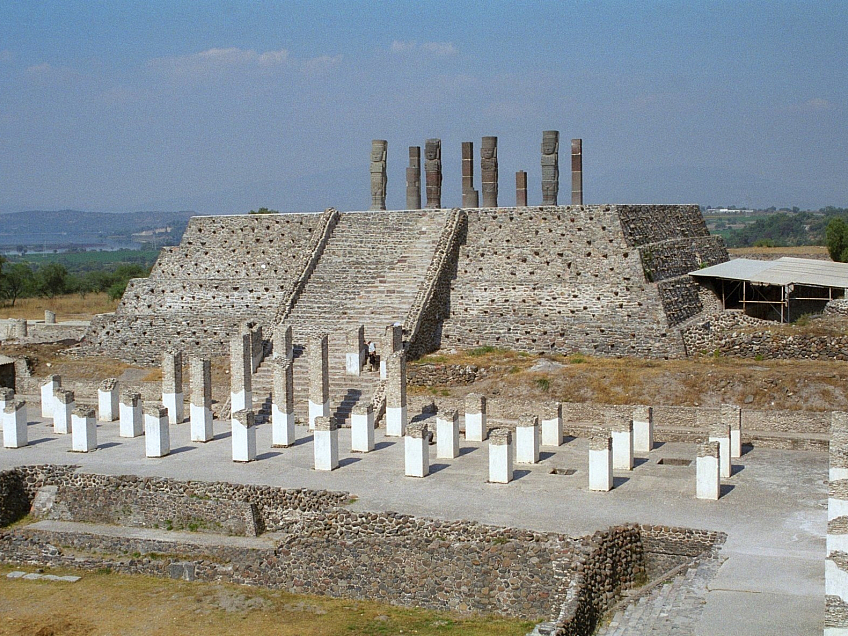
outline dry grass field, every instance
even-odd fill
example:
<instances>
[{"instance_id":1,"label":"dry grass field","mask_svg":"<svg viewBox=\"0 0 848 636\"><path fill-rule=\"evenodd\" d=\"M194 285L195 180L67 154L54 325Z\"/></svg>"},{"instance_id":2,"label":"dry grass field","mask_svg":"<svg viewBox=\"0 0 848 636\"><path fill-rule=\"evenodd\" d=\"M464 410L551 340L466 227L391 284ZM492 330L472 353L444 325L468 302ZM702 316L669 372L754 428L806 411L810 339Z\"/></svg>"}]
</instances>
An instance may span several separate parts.
<instances>
[{"instance_id":1,"label":"dry grass field","mask_svg":"<svg viewBox=\"0 0 848 636\"><path fill-rule=\"evenodd\" d=\"M53 298L26 298L18 299L13 307L7 303L0 307L0 318L24 318L34 320L44 320L44 310L51 310L57 314L57 321L82 320L89 320L96 314L114 312L119 302L110 300L107 293L89 293L84 298L77 294L64 295Z\"/></svg>"},{"instance_id":2,"label":"dry grass field","mask_svg":"<svg viewBox=\"0 0 848 636\"><path fill-rule=\"evenodd\" d=\"M0 636L229 636L233 634L250 634L258 636L336 636L341 634L369 636L404 634L427 636L522 636L532 629L532 622L486 618L466 618L424 610L399 608L384 604L318 597L297 596L282 592L235 585L178 581L142 576L127 576L101 571L95 573L50 570L51 573L83 576L77 583L8 579L5 575L17 568L4 566L0 568Z\"/></svg>"}]
</instances>

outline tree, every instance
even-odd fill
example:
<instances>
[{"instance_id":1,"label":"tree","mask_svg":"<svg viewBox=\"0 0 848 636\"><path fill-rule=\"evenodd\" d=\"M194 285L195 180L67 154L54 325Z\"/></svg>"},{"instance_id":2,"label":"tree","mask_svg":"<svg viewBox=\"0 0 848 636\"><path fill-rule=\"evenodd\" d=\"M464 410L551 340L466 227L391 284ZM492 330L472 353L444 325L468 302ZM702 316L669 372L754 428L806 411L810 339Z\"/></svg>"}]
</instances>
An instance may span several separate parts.
<instances>
[{"instance_id":1,"label":"tree","mask_svg":"<svg viewBox=\"0 0 848 636\"><path fill-rule=\"evenodd\" d=\"M830 256L833 261L840 262L848 262L848 224L840 218L833 218L829 222L826 228L825 235L827 248Z\"/></svg>"},{"instance_id":2,"label":"tree","mask_svg":"<svg viewBox=\"0 0 848 636\"><path fill-rule=\"evenodd\" d=\"M252 210L248 213L252 215L261 214L280 214L277 210L270 209L266 207L262 207L257 210Z\"/></svg>"},{"instance_id":3,"label":"tree","mask_svg":"<svg viewBox=\"0 0 848 636\"><path fill-rule=\"evenodd\" d=\"M33 272L29 265L25 263L16 263L10 267L4 276L2 290L4 297L10 299L13 307L18 298L26 294L31 293L33 289L34 277Z\"/></svg>"},{"instance_id":4,"label":"tree","mask_svg":"<svg viewBox=\"0 0 848 636\"><path fill-rule=\"evenodd\" d=\"M40 267L35 276L36 289L39 295L49 298L53 298L66 292L68 285L68 271L63 265L53 262Z\"/></svg>"}]
</instances>

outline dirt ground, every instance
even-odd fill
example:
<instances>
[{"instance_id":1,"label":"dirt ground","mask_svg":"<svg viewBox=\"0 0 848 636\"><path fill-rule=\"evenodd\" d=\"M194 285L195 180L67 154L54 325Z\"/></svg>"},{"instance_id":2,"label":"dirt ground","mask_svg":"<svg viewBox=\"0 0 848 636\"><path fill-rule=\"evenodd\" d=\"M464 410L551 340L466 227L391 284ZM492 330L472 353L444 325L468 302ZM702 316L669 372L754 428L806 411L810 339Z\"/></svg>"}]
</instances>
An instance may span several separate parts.
<instances>
[{"instance_id":1,"label":"dirt ground","mask_svg":"<svg viewBox=\"0 0 848 636\"><path fill-rule=\"evenodd\" d=\"M275 636L334 636L341 634L372 636L387 634L521 636L532 629L532 624L525 621L478 618L465 619L449 614L416 609L405 609L377 603L294 595L281 592L236 585L178 581L141 576L127 576L101 571L96 573L48 570L52 573L82 576L81 580L74 583L37 580L9 579L5 575L17 568L4 566L0 568L0 636L159 636L178 634L182 636L228 636L235 633ZM34 568L18 568L30 572Z\"/></svg>"}]
</instances>

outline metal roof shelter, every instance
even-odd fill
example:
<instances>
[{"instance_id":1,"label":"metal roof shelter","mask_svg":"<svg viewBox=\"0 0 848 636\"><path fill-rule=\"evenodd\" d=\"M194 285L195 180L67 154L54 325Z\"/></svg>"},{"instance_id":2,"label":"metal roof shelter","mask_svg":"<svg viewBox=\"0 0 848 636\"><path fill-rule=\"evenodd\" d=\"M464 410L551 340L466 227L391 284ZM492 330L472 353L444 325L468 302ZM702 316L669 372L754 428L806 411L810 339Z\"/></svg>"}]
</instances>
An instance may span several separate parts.
<instances>
[{"instance_id":1,"label":"metal roof shelter","mask_svg":"<svg viewBox=\"0 0 848 636\"><path fill-rule=\"evenodd\" d=\"M716 294L720 296L724 307L741 306L745 312L763 318L774 318L778 316L781 322L788 322L802 313L820 310L828 300L843 297L848 286L848 264L801 258L784 257L773 261L764 261L745 259L735 259L689 273L692 277L704 282L710 281ZM757 305L763 305L758 309L753 307Z\"/></svg>"}]
</instances>

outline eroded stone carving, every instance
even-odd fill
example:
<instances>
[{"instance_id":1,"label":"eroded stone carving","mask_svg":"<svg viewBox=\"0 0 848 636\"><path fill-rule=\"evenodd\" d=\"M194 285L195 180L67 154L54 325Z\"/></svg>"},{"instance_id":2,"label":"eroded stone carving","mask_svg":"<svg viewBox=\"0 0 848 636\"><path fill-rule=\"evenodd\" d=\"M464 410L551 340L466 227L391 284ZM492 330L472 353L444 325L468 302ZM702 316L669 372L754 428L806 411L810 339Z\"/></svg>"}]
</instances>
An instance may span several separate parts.
<instances>
[{"instance_id":1,"label":"eroded stone carving","mask_svg":"<svg viewBox=\"0 0 848 636\"><path fill-rule=\"evenodd\" d=\"M559 131L544 131L542 140L541 149L542 189L543 205L557 205L559 182L558 155L559 147Z\"/></svg>"},{"instance_id":2,"label":"eroded stone carving","mask_svg":"<svg viewBox=\"0 0 848 636\"><path fill-rule=\"evenodd\" d=\"M497 147L497 137L493 136L487 136L482 138L481 151L481 170L483 207L498 207L498 170Z\"/></svg>"},{"instance_id":3,"label":"eroded stone carving","mask_svg":"<svg viewBox=\"0 0 848 636\"><path fill-rule=\"evenodd\" d=\"M425 164L426 180L426 188L427 208L441 208L442 165L441 164L441 139L428 139L425 146L425 152L426 160Z\"/></svg>"},{"instance_id":4,"label":"eroded stone carving","mask_svg":"<svg viewBox=\"0 0 848 636\"><path fill-rule=\"evenodd\" d=\"M386 210L386 194L387 178L386 174L387 140L372 140L370 171L371 181L371 210Z\"/></svg>"}]
</instances>

